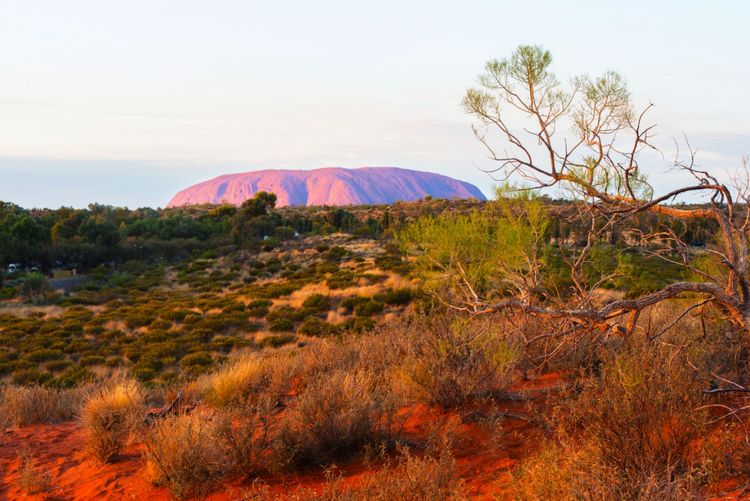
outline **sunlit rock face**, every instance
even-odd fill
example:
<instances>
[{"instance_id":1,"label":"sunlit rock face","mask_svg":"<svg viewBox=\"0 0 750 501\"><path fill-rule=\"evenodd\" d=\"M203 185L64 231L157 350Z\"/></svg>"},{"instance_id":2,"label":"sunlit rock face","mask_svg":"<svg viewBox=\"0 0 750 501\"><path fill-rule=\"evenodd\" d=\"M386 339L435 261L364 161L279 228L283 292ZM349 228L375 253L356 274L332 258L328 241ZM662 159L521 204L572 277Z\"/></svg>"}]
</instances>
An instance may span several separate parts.
<instances>
[{"instance_id":1,"label":"sunlit rock face","mask_svg":"<svg viewBox=\"0 0 750 501\"><path fill-rule=\"evenodd\" d=\"M466 198L487 199L475 185L438 174L392 167L365 167L353 169L332 167L312 170L261 170L244 173L224 175L189 187L177 193L168 203L168 207L203 204L219 204L224 203L239 205L259 191L274 192L277 197L277 206L308 205L355 205L378 204L417 200L429 195L435 198Z\"/></svg>"}]
</instances>

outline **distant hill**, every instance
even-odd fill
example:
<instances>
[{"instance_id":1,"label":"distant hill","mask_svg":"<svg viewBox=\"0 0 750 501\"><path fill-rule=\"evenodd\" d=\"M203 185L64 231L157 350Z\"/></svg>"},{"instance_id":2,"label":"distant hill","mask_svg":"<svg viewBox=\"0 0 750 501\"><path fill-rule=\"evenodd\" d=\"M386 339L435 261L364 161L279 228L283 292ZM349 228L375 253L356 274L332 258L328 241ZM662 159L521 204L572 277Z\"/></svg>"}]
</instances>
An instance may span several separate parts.
<instances>
[{"instance_id":1,"label":"distant hill","mask_svg":"<svg viewBox=\"0 0 750 501\"><path fill-rule=\"evenodd\" d=\"M277 196L277 206L332 205L358 205L392 203L396 201L414 201L429 195L435 198L466 198L487 199L475 185L438 174L393 167L365 167L353 169L332 167L310 170L261 170L221 176L189 187L177 193L168 203L168 207L174 207L209 203L214 204L226 203L238 205L260 191L274 192Z\"/></svg>"}]
</instances>

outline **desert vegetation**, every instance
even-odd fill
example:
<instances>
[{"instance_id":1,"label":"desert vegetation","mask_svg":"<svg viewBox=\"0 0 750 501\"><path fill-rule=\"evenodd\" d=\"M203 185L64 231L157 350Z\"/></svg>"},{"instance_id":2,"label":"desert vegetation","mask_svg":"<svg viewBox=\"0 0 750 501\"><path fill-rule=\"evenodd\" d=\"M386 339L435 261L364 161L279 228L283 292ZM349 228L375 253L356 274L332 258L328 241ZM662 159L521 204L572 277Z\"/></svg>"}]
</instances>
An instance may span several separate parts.
<instances>
[{"instance_id":1,"label":"desert vegetation","mask_svg":"<svg viewBox=\"0 0 750 501\"><path fill-rule=\"evenodd\" d=\"M262 192L239 207L205 206L154 211L92 206L86 210L28 211L5 203L0 218L1 263L19 262L29 269L4 278L0 292L0 419L7 431L0 449L0 460L9 465L4 497L46 493L70 494L69 475L44 469L55 461L43 444L58 429L57 442L78 448L68 469L95 464L103 484L120 474L145 479L146 487L117 494L135 496L149 493L182 499L221 495L234 499L457 499L494 496L503 499L681 499L744 494L750 473L746 428L748 383L747 288L748 202L746 185L729 186L695 166L693 155L675 165L687 178L686 186L659 196L649 184L638 163L653 131L644 113L636 113L623 79L614 73L574 79L567 90L550 71L550 54L539 47L521 47L507 59L491 61L463 105L478 121L475 132L507 179L524 178L526 185L501 184L492 202L431 199L387 206L275 208L275 195ZM517 135L504 113L509 105L523 112L530 137ZM64 272L76 268L75 286L60 290L46 274ZM673 204L678 194L708 191L707 203ZM561 199L549 198L550 187L561 188ZM511 148L496 148L497 133Z\"/></svg>"}]
</instances>

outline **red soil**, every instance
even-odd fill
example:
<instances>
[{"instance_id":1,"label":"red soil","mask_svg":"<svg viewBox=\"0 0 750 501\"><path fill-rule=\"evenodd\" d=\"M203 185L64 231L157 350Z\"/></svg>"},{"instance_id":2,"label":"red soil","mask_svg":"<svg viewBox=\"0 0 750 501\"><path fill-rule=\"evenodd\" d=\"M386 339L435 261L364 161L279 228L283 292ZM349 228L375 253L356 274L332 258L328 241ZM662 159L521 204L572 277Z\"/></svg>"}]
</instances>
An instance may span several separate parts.
<instances>
[{"instance_id":1,"label":"red soil","mask_svg":"<svg viewBox=\"0 0 750 501\"><path fill-rule=\"evenodd\" d=\"M77 422L69 422L55 425L38 425L8 430L0 438L0 499L64 499L79 500L102 499L169 499L166 489L153 487L145 477L144 468L137 444L132 446L112 464L102 465L91 459L83 449L83 437ZM460 475L464 480L469 495L479 499L505 495L509 470L522 458L538 446L542 431L520 416L543 411L543 390L556 386L559 377L553 374L517 386L514 391L523 392L525 401L505 399L494 405L498 412L509 414L502 422L499 440L493 440L492 428L476 422L490 410L488 404L477 404L474 409L461 415L422 405L410 410L404 426L404 434L407 441L416 445L425 444L437 425L450 431L455 440L454 451ZM24 448L28 450L35 466L50 477L53 492L29 497L19 483L20 461L17 454ZM322 471L304 473L262 478L272 494L281 495L303 488L318 490L326 480ZM339 467L345 484L353 485L374 472L361 462L353 462ZM216 500L236 498L244 487L239 481L230 481L208 498Z\"/></svg>"}]
</instances>

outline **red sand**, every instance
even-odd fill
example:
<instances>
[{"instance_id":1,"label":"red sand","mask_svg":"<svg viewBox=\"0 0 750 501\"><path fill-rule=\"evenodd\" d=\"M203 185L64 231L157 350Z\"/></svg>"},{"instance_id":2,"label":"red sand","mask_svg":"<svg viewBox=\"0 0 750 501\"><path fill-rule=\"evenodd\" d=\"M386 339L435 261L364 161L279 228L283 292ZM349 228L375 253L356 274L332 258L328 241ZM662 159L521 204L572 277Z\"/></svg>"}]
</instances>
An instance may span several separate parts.
<instances>
[{"instance_id":1,"label":"red sand","mask_svg":"<svg viewBox=\"0 0 750 501\"><path fill-rule=\"evenodd\" d=\"M112 464L102 465L91 459L83 449L83 436L76 421L52 425L39 425L10 429L0 436L0 499L63 499L78 500L113 499L166 500L169 496L165 489L153 487L146 478L138 445L131 446ZM448 430L455 439L453 452L468 495L477 499L509 498L507 486L510 469L539 446L542 431L524 419L516 417L544 411L544 391L556 387L559 381L558 375L552 373L518 385L513 389L524 394L525 400L502 400L495 409L510 415L501 422L501 434L493 446L491 427L483 426L464 414L464 419L456 412L447 412L423 405L404 411L410 413L404 425L405 439L414 444L425 444L436 425ZM19 484L19 451L28 448L35 466L50 476L52 492L29 497ZM263 478L271 493L278 496L301 488L319 490L326 479L322 471ZM354 485L373 472L360 461L338 466L345 485ZM214 500L228 500L238 497L244 486L236 479L227 482L208 498ZM717 499L750 498L737 484L727 480L719 491L737 489L733 495ZM473 411L480 416L490 408L478 404Z\"/></svg>"}]
</instances>

